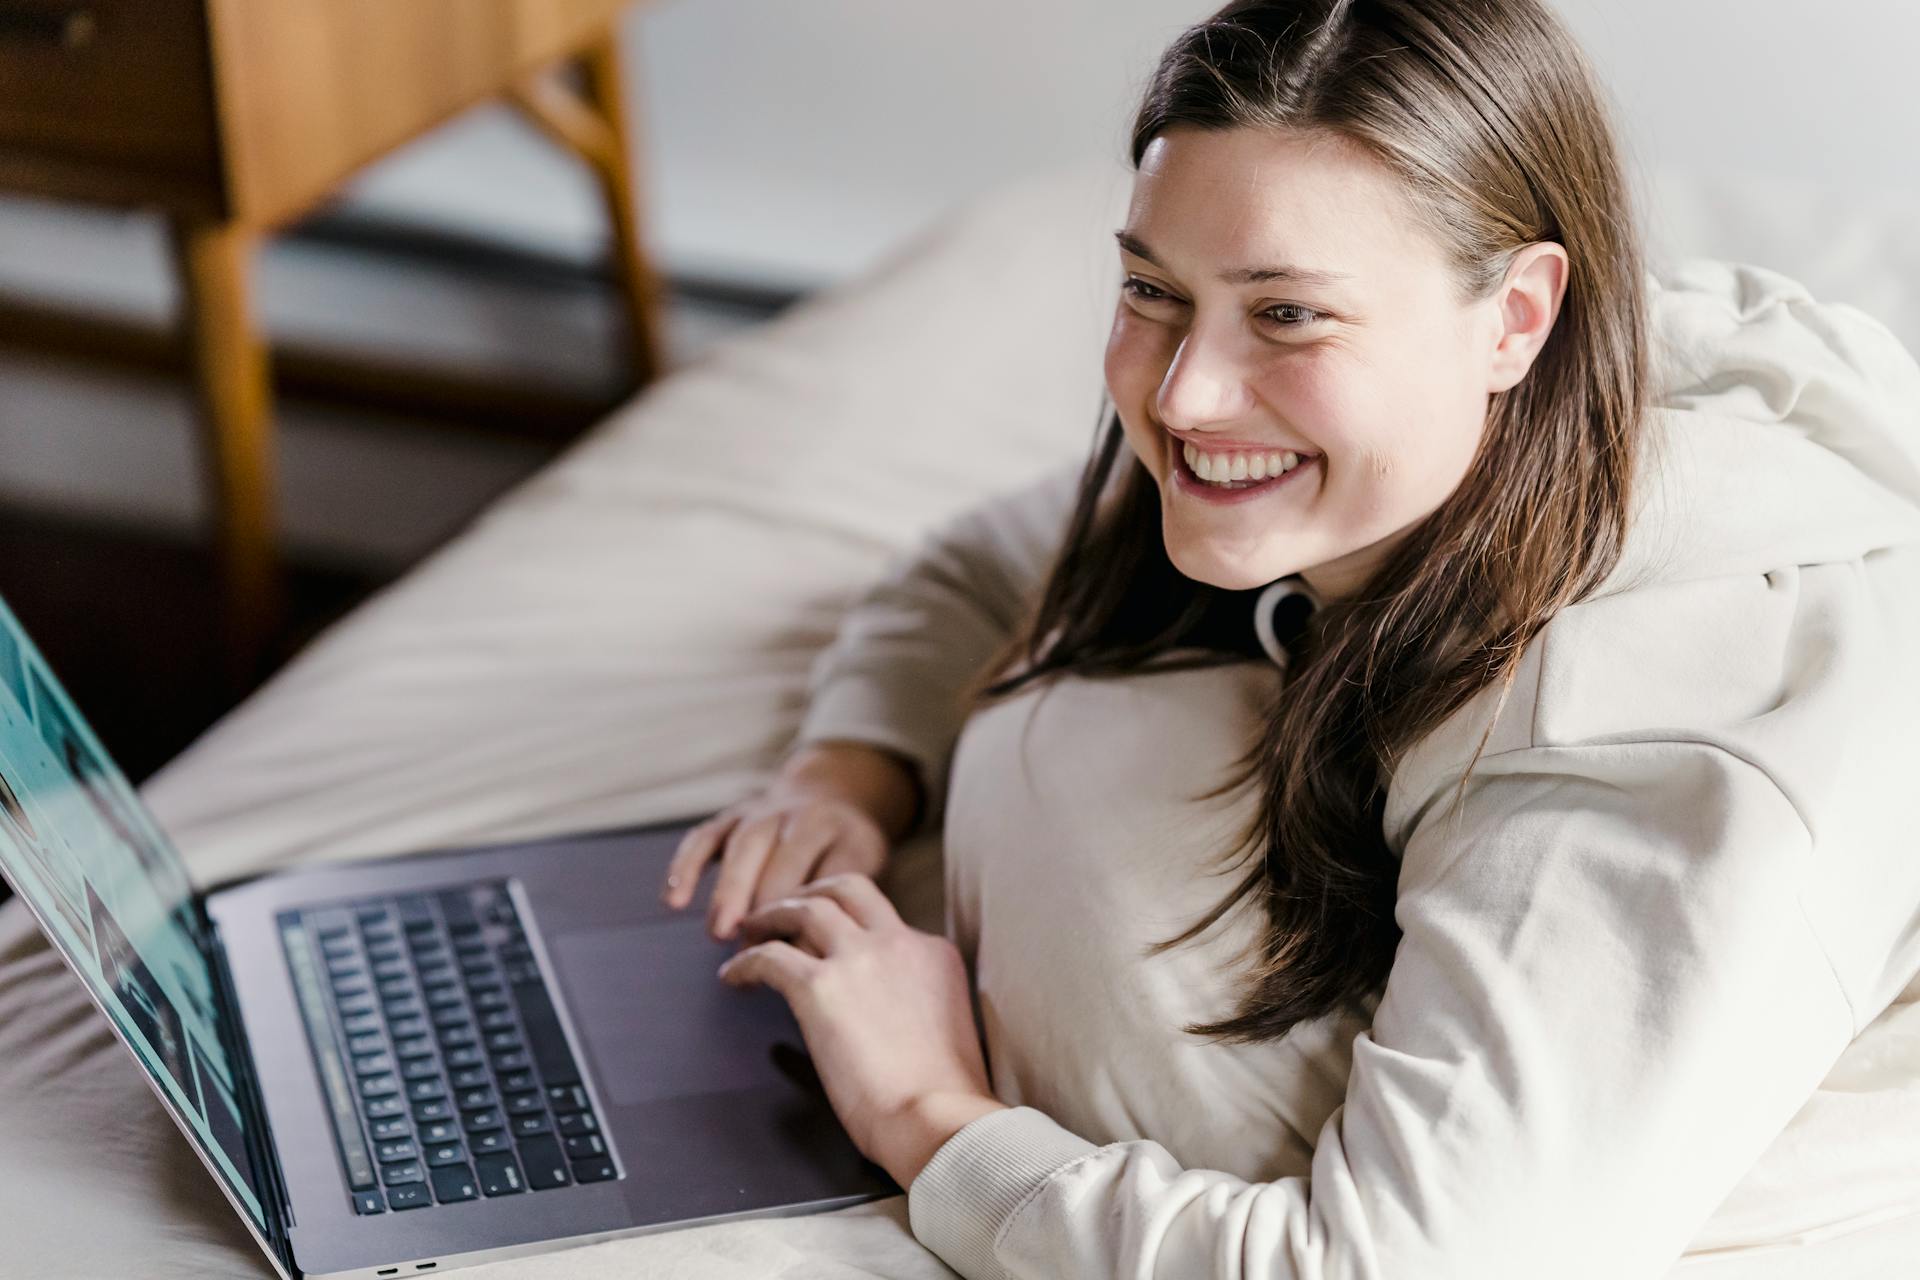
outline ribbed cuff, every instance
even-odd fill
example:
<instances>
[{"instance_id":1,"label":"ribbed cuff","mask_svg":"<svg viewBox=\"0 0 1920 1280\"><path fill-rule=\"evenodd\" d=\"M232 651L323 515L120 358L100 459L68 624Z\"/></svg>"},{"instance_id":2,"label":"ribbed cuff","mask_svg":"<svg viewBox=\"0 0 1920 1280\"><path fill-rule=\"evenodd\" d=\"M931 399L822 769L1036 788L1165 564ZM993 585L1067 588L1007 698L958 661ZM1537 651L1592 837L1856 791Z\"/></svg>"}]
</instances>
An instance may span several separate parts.
<instances>
[{"instance_id":1,"label":"ribbed cuff","mask_svg":"<svg viewBox=\"0 0 1920 1280\"><path fill-rule=\"evenodd\" d=\"M1064 1166L1100 1149L1034 1108L1021 1106L991 1112L968 1123L946 1141L915 1178L908 1192L910 1226L917 1239L968 1280L999 1280L1007 1275L993 1248L1001 1230L1032 1194Z\"/></svg>"}]
</instances>

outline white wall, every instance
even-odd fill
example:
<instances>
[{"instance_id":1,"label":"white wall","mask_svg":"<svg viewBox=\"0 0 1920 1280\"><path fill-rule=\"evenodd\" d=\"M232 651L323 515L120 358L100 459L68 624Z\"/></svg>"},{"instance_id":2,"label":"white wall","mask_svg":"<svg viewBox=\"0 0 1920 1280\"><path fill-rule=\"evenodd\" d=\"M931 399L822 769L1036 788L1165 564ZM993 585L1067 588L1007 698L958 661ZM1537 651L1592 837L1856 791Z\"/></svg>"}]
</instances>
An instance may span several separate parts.
<instances>
[{"instance_id":1,"label":"white wall","mask_svg":"<svg viewBox=\"0 0 1920 1280\"><path fill-rule=\"evenodd\" d=\"M1218 7L1188 0L972 0L960 5L893 0L665 0L634 12L626 29L649 166L655 245L674 268L816 286L856 272L955 200L1001 180L1067 159L1104 154L1121 163L1131 109L1157 54L1180 29ZM1903 0L1557 0L1613 95L1633 161L1656 171L1920 193L1920 100L1915 93L1920 6ZM435 220L589 257L602 235L590 190L579 173L504 111L479 111L367 176L355 200L389 215Z\"/></svg>"}]
</instances>

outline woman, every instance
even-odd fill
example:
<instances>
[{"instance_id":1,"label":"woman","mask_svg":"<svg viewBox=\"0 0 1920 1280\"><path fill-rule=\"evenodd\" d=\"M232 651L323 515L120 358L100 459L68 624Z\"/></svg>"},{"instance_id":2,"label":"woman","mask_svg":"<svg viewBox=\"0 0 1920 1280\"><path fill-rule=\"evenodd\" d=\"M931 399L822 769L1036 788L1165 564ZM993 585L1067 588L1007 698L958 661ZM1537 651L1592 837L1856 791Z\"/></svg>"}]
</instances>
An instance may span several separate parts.
<instances>
[{"instance_id":1,"label":"woman","mask_svg":"<svg viewBox=\"0 0 1920 1280\"><path fill-rule=\"evenodd\" d=\"M953 523L857 608L819 667L799 750L773 787L689 834L663 895L681 908L717 857L709 928L747 943L721 975L783 992L849 1134L907 1190L914 1234L966 1277L1661 1276L1682 1252L1727 1243L1716 1217L1826 1075L1920 969L1920 870L1900 808L1916 754L1905 736L1920 707L1920 488L1913 439L1816 437L1809 420L1920 428L1913 361L1864 316L1840 321L1765 272L1734 280L1735 312L1686 280L1653 296L1682 332L1728 332L1719 366L1652 409L1650 296L1615 144L1590 73L1567 33L1535 0L1257 0L1232 4L1181 36L1159 64L1133 129L1134 186L1105 373L1113 415L1083 474L1055 476ZM907 928L872 881L893 842L944 820L950 941ZM1806 354L1798 382L1760 376L1740 362L1750 331Z\"/></svg>"}]
</instances>

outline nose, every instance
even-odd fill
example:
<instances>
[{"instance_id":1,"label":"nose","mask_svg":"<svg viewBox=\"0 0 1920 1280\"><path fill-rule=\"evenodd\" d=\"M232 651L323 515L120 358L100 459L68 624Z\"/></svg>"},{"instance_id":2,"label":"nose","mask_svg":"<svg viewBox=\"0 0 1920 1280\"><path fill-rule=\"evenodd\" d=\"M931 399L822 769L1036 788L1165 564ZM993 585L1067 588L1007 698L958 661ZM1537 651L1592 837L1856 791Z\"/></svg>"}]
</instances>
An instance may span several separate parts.
<instances>
[{"instance_id":1,"label":"nose","mask_svg":"<svg viewBox=\"0 0 1920 1280\"><path fill-rule=\"evenodd\" d=\"M1206 335L1197 326L1188 330L1167 370L1156 395L1156 409L1163 424L1179 430L1205 430L1214 425L1244 419L1250 399L1245 374L1228 338Z\"/></svg>"}]
</instances>

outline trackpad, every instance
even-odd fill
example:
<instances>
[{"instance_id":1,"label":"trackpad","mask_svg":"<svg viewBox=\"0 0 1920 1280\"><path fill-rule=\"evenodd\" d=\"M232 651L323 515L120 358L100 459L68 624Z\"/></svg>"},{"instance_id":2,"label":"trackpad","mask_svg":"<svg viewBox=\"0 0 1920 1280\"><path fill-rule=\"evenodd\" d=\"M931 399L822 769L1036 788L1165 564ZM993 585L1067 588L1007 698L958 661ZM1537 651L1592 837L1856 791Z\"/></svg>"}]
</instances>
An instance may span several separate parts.
<instances>
[{"instance_id":1,"label":"trackpad","mask_svg":"<svg viewBox=\"0 0 1920 1280\"><path fill-rule=\"evenodd\" d=\"M801 1048L802 1038L783 997L764 986L736 990L713 974L736 947L709 939L701 918L647 925L568 933L550 938L549 944L576 1032L585 1040L600 1089L613 1105L633 1105L665 1098L759 1087L788 1082L769 1052L777 1040Z\"/></svg>"}]
</instances>

